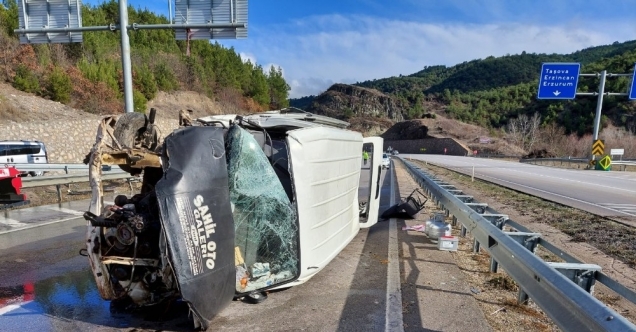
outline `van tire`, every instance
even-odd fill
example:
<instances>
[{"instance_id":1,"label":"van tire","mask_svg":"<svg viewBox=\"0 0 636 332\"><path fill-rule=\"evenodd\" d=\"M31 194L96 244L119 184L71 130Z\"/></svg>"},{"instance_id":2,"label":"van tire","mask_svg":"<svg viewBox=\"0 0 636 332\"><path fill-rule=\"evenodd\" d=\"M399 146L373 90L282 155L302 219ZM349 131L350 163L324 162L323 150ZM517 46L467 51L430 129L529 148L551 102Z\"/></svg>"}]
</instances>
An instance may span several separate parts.
<instances>
[{"instance_id":1,"label":"van tire","mask_svg":"<svg viewBox=\"0 0 636 332\"><path fill-rule=\"evenodd\" d=\"M252 292L248 294L244 297L244 301L251 304L257 304L261 303L267 299L267 295L265 292L261 292L255 291L257 292Z\"/></svg>"},{"instance_id":2,"label":"van tire","mask_svg":"<svg viewBox=\"0 0 636 332\"><path fill-rule=\"evenodd\" d=\"M115 124L113 134L119 143L123 148L134 148L137 136L141 130L145 128L146 124L146 115L139 113L126 113L119 117L119 118Z\"/></svg>"},{"instance_id":3,"label":"van tire","mask_svg":"<svg viewBox=\"0 0 636 332\"><path fill-rule=\"evenodd\" d=\"M33 177L43 176L44 175L44 171L32 171L28 173L30 174L29 175Z\"/></svg>"}]
</instances>

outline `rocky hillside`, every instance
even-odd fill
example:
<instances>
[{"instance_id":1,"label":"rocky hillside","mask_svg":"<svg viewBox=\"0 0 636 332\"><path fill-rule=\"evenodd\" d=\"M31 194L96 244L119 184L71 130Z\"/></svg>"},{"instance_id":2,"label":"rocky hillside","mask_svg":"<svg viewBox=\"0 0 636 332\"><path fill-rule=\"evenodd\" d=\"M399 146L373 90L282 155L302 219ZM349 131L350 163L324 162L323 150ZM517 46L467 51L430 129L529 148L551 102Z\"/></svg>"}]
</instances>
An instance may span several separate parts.
<instances>
[{"instance_id":1,"label":"rocky hillside","mask_svg":"<svg viewBox=\"0 0 636 332\"><path fill-rule=\"evenodd\" d=\"M362 117L383 118L398 122L404 120L404 114L407 106L395 99L374 89L365 88L346 84L334 84L328 90L316 97L306 111L345 120L356 117Z\"/></svg>"},{"instance_id":2,"label":"rocky hillside","mask_svg":"<svg viewBox=\"0 0 636 332\"><path fill-rule=\"evenodd\" d=\"M385 140L406 140L421 139L432 138L428 134L428 127L424 124L422 120L411 120L397 123L381 135Z\"/></svg>"}]
</instances>

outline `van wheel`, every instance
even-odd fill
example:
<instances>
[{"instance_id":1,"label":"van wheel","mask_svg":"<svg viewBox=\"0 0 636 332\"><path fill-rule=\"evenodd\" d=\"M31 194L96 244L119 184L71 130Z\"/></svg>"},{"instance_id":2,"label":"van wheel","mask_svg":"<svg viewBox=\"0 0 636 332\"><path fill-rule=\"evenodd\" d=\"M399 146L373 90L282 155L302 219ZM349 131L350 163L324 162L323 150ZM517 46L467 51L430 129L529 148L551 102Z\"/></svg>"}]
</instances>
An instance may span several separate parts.
<instances>
[{"instance_id":1,"label":"van wheel","mask_svg":"<svg viewBox=\"0 0 636 332\"><path fill-rule=\"evenodd\" d=\"M126 113L121 115L115 124L114 128L113 135L121 145L123 148L135 148L139 133L146 127L146 117L144 114L136 113Z\"/></svg>"},{"instance_id":2,"label":"van wheel","mask_svg":"<svg viewBox=\"0 0 636 332\"><path fill-rule=\"evenodd\" d=\"M244 298L245 301L252 304L258 304L266 300L268 295L264 292L254 292L247 294Z\"/></svg>"},{"instance_id":3,"label":"van wheel","mask_svg":"<svg viewBox=\"0 0 636 332\"><path fill-rule=\"evenodd\" d=\"M29 176L30 175L33 177L42 176L44 175L44 171L33 171L29 172Z\"/></svg>"}]
</instances>

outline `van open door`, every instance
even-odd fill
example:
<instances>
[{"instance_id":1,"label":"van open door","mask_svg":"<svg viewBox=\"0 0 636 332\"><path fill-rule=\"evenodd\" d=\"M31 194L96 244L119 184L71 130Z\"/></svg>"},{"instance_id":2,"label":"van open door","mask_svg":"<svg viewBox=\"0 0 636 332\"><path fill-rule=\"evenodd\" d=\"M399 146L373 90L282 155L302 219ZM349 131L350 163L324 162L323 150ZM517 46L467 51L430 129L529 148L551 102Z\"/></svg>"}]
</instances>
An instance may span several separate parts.
<instances>
[{"instance_id":1,"label":"van open door","mask_svg":"<svg viewBox=\"0 0 636 332\"><path fill-rule=\"evenodd\" d=\"M363 160L362 171L360 177L359 198L360 202L367 202L360 205L360 227L367 228L372 226L377 223L379 214L380 188L380 183L382 166L383 138L379 137L368 137L363 139L363 156L368 154L368 162Z\"/></svg>"}]
</instances>

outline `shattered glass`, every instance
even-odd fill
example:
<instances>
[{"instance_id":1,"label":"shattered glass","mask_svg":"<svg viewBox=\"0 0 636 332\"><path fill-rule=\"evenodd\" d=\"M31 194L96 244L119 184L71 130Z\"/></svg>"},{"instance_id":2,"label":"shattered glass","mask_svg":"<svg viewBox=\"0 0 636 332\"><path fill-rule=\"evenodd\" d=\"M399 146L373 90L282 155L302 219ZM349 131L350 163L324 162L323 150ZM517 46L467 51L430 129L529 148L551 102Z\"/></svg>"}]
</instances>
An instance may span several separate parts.
<instances>
[{"instance_id":1,"label":"shattered glass","mask_svg":"<svg viewBox=\"0 0 636 332\"><path fill-rule=\"evenodd\" d=\"M298 228L294 209L280 181L263 151L252 135L241 127L234 125L229 130L227 136L227 153L230 193L230 200L233 206L233 214L235 225L235 242L236 292L243 293L270 286L293 279L299 272L298 241Z\"/></svg>"}]
</instances>

